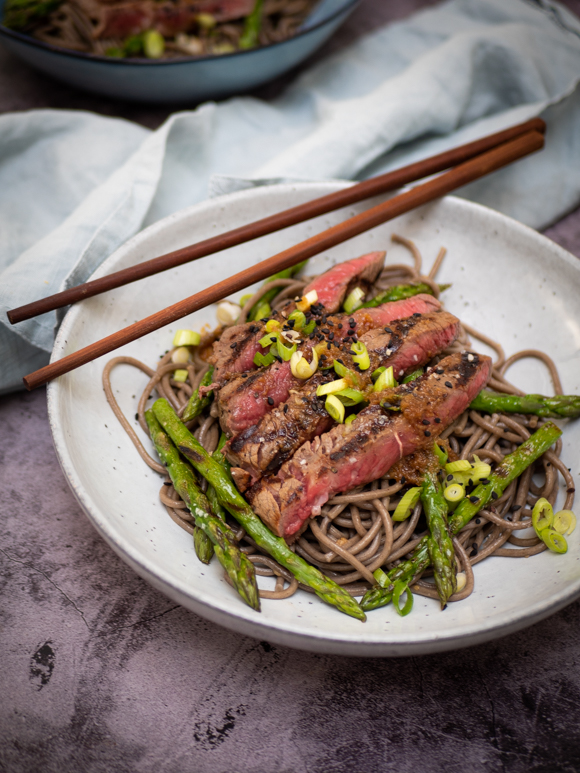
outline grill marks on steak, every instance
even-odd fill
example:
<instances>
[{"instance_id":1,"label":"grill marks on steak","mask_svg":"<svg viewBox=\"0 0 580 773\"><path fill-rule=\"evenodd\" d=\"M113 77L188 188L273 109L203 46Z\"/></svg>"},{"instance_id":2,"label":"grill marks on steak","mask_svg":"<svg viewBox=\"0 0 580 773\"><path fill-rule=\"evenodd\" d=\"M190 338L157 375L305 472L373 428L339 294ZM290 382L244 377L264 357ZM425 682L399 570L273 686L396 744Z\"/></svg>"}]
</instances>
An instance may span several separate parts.
<instances>
[{"instance_id":1,"label":"grill marks on steak","mask_svg":"<svg viewBox=\"0 0 580 773\"><path fill-rule=\"evenodd\" d=\"M264 472L273 472L283 463L305 442L328 430L333 423L324 407L325 398L318 398L315 393L319 384L334 380L336 376L332 370L323 375L317 374L292 392L285 404L267 413L256 426L251 426L236 436L226 447L226 455L229 461L249 474L253 484ZM371 331L360 338L368 347L371 365L367 370L358 374L359 382L358 388L363 391L372 387L371 373L380 365L393 366L395 373L398 377L425 364L454 341L459 333L459 319L444 311L418 315L392 323L388 333L383 329ZM331 352L333 358L339 355L345 367L355 369L346 341L343 351L336 350Z\"/></svg>"},{"instance_id":2,"label":"grill marks on steak","mask_svg":"<svg viewBox=\"0 0 580 773\"><path fill-rule=\"evenodd\" d=\"M391 411L376 404L364 409L350 425L339 425L311 442L305 443L276 475L261 479L247 494L254 508L263 520L280 536L289 537L297 533L309 516L319 514L321 506L335 495L380 478L401 458L419 449L430 447L436 437L462 413L487 382L491 371L491 358L465 352L448 356L417 380L384 393L398 410ZM429 425L422 424L423 420L429 421Z\"/></svg>"},{"instance_id":3,"label":"grill marks on steak","mask_svg":"<svg viewBox=\"0 0 580 773\"><path fill-rule=\"evenodd\" d=\"M281 362L242 376L232 377L217 393L217 402L222 430L230 437L255 424L272 409L288 400L291 390L299 387L304 383L292 376L289 362ZM365 334L377 327L387 325L400 318L433 311L440 308L440 302L432 296L422 294L412 298L390 303L371 309L362 309L351 315L333 315L326 318L325 323L318 327L332 332L337 346L348 337L347 332L353 330L365 341ZM244 325L228 328L220 340L215 343L213 359L216 369L220 368L221 373L232 366L231 360L237 358L236 363L248 362L250 352L253 369L253 356L260 348L257 342L265 332L264 323L256 323L252 326ZM299 348L311 360L310 350L318 341L305 340ZM236 332L236 328L244 328L246 339L241 339L241 331ZM259 326L259 332L249 334L249 328ZM343 354L333 348L334 356L342 358ZM351 328L348 323L349 319L354 319L355 327ZM214 370L214 381L219 384L220 380ZM237 341L237 349L232 348L232 344Z\"/></svg>"}]
</instances>

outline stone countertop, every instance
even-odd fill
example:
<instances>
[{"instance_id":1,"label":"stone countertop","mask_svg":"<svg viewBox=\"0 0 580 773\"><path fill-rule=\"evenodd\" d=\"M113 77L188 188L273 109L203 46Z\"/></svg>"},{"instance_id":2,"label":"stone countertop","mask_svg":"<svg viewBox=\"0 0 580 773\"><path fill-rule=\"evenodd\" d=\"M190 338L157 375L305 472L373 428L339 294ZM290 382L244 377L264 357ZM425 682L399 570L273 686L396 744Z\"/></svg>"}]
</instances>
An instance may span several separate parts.
<instances>
[{"instance_id":1,"label":"stone countertop","mask_svg":"<svg viewBox=\"0 0 580 773\"><path fill-rule=\"evenodd\" d=\"M570 772L580 771L580 601L524 631L482 646L443 654L399 659L358 659L310 654L240 636L206 621L174 603L145 583L108 548L83 515L58 467L48 427L44 389L0 398L0 509L4 526L0 548L2 572L0 712L0 772L21 773L81 771L91 773L464 773L474 771ZM81 108L132 119L154 128L164 120L168 110L123 104L79 93L37 74L0 49L0 111L45 107ZM428 4L425 0L367 0L319 57L375 26ZM547 230L547 235L580 258L580 209ZM284 79L259 92L265 99L284 87ZM569 7L580 12L580 0L569 0Z\"/></svg>"}]
</instances>

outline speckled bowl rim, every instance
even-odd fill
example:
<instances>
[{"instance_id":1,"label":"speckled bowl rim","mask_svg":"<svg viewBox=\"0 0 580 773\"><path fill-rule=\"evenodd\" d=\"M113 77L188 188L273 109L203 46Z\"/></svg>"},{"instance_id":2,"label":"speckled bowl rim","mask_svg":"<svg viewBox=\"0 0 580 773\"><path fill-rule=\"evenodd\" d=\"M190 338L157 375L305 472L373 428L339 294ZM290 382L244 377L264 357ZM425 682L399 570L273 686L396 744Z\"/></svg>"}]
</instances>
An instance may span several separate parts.
<instances>
[{"instance_id":1,"label":"speckled bowl rim","mask_svg":"<svg viewBox=\"0 0 580 773\"><path fill-rule=\"evenodd\" d=\"M517 614L506 611L493 620L464 626L459 634L433 636L430 632L417 632L411 637L407 634L389 634L369 640L361 627L360 635L350 636L338 635L332 636L295 630L294 626L250 619L251 611L241 603L235 614L224 609L202 588L191 589L187 595L168 573L148 564L129 541L119 537L84 489L75 469L57 413L59 379L48 384L47 396L49 422L59 463L75 497L97 530L114 551L141 576L162 592L203 617L243 634L284 645L315 652L366 657L381 656L395 657L446 651L483 643L522 629L555 613L580 597L580 577L547 599L533 603ZM194 212L200 217L217 206L226 206L241 197L267 196L269 190L315 189L318 196L350 185L339 183L298 183L255 188L208 200L180 211L152 225L132 238L102 264L91 278L95 278L114 270L118 252L144 242L158 230ZM461 210L494 220L500 226L508 226L512 237L524 237L535 242L539 249L547 250L577 272L580 288L580 261L572 255L533 229L484 206L449 195L445 200ZM51 361L60 360L68 337L80 312L78 307L73 307L66 315L56 338Z\"/></svg>"},{"instance_id":2,"label":"speckled bowl rim","mask_svg":"<svg viewBox=\"0 0 580 773\"><path fill-rule=\"evenodd\" d=\"M8 28L0 23L0 34L24 44L70 58L103 63L111 66L152 67L167 67L179 65L216 61L222 61L258 53L262 51L283 47L331 23L339 16L346 13L350 13L361 0L344 0L343 6L329 14L311 26L302 27L290 38L253 49L234 52L217 56L211 55L196 57L183 57L167 60L163 59L157 60L142 58L115 58L71 50L38 40L29 35Z\"/></svg>"}]
</instances>

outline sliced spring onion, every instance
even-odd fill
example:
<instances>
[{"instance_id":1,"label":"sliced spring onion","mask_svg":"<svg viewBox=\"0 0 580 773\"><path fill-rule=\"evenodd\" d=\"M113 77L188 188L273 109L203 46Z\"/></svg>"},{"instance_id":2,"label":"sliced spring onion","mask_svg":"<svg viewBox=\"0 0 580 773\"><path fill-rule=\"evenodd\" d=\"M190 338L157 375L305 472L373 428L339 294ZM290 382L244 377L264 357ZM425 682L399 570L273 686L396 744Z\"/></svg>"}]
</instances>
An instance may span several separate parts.
<instances>
[{"instance_id":1,"label":"sliced spring onion","mask_svg":"<svg viewBox=\"0 0 580 773\"><path fill-rule=\"evenodd\" d=\"M423 369L419 368L408 375L404 378L402 383L406 384L411 382L413 381L422 375L423 375Z\"/></svg>"},{"instance_id":2,"label":"sliced spring onion","mask_svg":"<svg viewBox=\"0 0 580 773\"><path fill-rule=\"evenodd\" d=\"M464 572L458 572L456 576L457 590L457 592L459 592L465 588L467 582L466 573Z\"/></svg>"},{"instance_id":3,"label":"sliced spring onion","mask_svg":"<svg viewBox=\"0 0 580 773\"><path fill-rule=\"evenodd\" d=\"M388 576L382 569L378 568L373 573L373 575L378 584L383 588L388 586L390 582Z\"/></svg>"},{"instance_id":4,"label":"sliced spring onion","mask_svg":"<svg viewBox=\"0 0 580 773\"><path fill-rule=\"evenodd\" d=\"M392 600L396 611L400 616L406 616L412 611L414 598L412 593L407 584L403 580L399 580L394 583ZM401 607L400 600L403 593L406 593L406 600L404 606Z\"/></svg>"},{"instance_id":5,"label":"sliced spring onion","mask_svg":"<svg viewBox=\"0 0 580 773\"><path fill-rule=\"evenodd\" d=\"M347 425L351 424L355 419L356 418L356 414L352 413L354 414L351 414L347 417L346 418L344 423Z\"/></svg>"},{"instance_id":6,"label":"sliced spring onion","mask_svg":"<svg viewBox=\"0 0 580 773\"><path fill-rule=\"evenodd\" d=\"M220 324L224 326L228 326L234 324L240 315L241 310L240 306L229 301L224 301L218 304L216 312L217 319Z\"/></svg>"},{"instance_id":7,"label":"sliced spring onion","mask_svg":"<svg viewBox=\"0 0 580 773\"><path fill-rule=\"evenodd\" d=\"M173 380L177 382L183 382L187 381L188 377L188 371L185 369L178 369L174 371L173 376Z\"/></svg>"},{"instance_id":8,"label":"sliced spring onion","mask_svg":"<svg viewBox=\"0 0 580 773\"><path fill-rule=\"evenodd\" d=\"M491 473L491 466L486 463L477 461L472 467L472 470L469 471L469 478L474 482L484 479L488 478Z\"/></svg>"},{"instance_id":9,"label":"sliced spring onion","mask_svg":"<svg viewBox=\"0 0 580 773\"><path fill-rule=\"evenodd\" d=\"M304 380L310 378L317 371L319 362L317 353L314 348L312 351L312 361L309 365L302 352L298 351L295 352L290 359L290 365L292 374L297 378Z\"/></svg>"},{"instance_id":10,"label":"sliced spring onion","mask_svg":"<svg viewBox=\"0 0 580 773\"><path fill-rule=\"evenodd\" d=\"M336 393L349 388L348 380L344 379L340 379L327 383L319 385L316 392L316 396L322 396Z\"/></svg>"},{"instance_id":11,"label":"sliced spring onion","mask_svg":"<svg viewBox=\"0 0 580 773\"><path fill-rule=\"evenodd\" d=\"M336 396L331 394L327 398L325 402L325 409L329 414L336 422L341 423L344 421L345 412L345 408L343 404Z\"/></svg>"},{"instance_id":12,"label":"sliced spring onion","mask_svg":"<svg viewBox=\"0 0 580 773\"><path fill-rule=\"evenodd\" d=\"M270 332L261 338L258 343L262 348L266 348L272 345L277 343L278 339L278 333Z\"/></svg>"},{"instance_id":13,"label":"sliced spring onion","mask_svg":"<svg viewBox=\"0 0 580 773\"><path fill-rule=\"evenodd\" d=\"M303 336L307 336L311 334L314 330L316 326L316 322L313 318L302 330L302 332Z\"/></svg>"},{"instance_id":14,"label":"sliced spring onion","mask_svg":"<svg viewBox=\"0 0 580 773\"><path fill-rule=\"evenodd\" d=\"M365 397L363 393L357 390L351 388L347 388L338 392L332 393L347 407L351 407L358 404L363 401Z\"/></svg>"},{"instance_id":15,"label":"sliced spring onion","mask_svg":"<svg viewBox=\"0 0 580 773\"><path fill-rule=\"evenodd\" d=\"M379 376L373 387L373 391L378 392L382 391L388 388L393 388L397 386L397 383L394 377L394 373L393 366L388 366Z\"/></svg>"},{"instance_id":16,"label":"sliced spring onion","mask_svg":"<svg viewBox=\"0 0 580 773\"><path fill-rule=\"evenodd\" d=\"M248 293L244 295L243 295L240 300L240 307L242 307L253 297L254 293Z\"/></svg>"},{"instance_id":17,"label":"sliced spring onion","mask_svg":"<svg viewBox=\"0 0 580 773\"><path fill-rule=\"evenodd\" d=\"M353 361L356 362L361 370L367 370L370 366L370 359L366 345L359 341L352 344L351 349L352 354L353 352Z\"/></svg>"},{"instance_id":18,"label":"sliced spring onion","mask_svg":"<svg viewBox=\"0 0 580 773\"><path fill-rule=\"evenodd\" d=\"M276 346L278 355L282 358L283 361L289 361L297 349L297 344L294 344L290 347L285 346L282 342L280 338L278 338Z\"/></svg>"},{"instance_id":19,"label":"sliced spring onion","mask_svg":"<svg viewBox=\"0 0 580 773\"><path fill-rule=\"evenodd\" d=\"M553 509L549 501L546 498L542 497L537 500L534 506L532 513L532 524L537 534L541 538L541 532L552 527L554 519Z\"/></svg>"},{"instance_id":20,"label":"sliced spring onion","mask_svg":"<svg viewBox=\"0 0 580 773\"><path fill-rule=\"evenodd\" d=\"M381 366L372 372L371 377L372 381L373 379L373 382L377 380L382 373L386 371L386 366Z\"/></svg>"},{"instance_id":21,"label":"sliced spring onion","mask_svg":"<svg viewBox=\"0 0 580 773\"><path fill-rule=\"evenodd\" d=\"M253 315L253 320L261 320L270 316L272 312L270 304L267 302L261 302L257 307L255 312Z\"/></svg>"},{"instance_id":22,"label":"sliced spring onion","mask_svg":"<svg viewBox=\"0 0 580 773\"><path fill-rule=\"evenodd\" d=\"M173 341L173 347L190 346L198 346L201 340L201 335L196 331L184 329L176 330Z\"/></svg>"},{"instance_id":23,"label":"sliced spring onion","mask_svg":"<svg viewBox=\"0 0 580 773\"><path fill-rule=\"evenodd\" d=\"M318 295L316 290L312 290L303 296L296 304L297 310L304 312L308 311L312 305L318 301Z\"/></svg>"},{"instance_id":24,"label":"sliced spring onion","mask_svg":"<svg viewBox=\"0 0 580 773\"><path fill-rule=\"evenodd\" d=\"M171 359L172 363L177 364L184 364L190 361L190 351L188 347L183 346L177 348L172 352Z\"/></svg>"},{"instance_id":25,"label":"sliced spring onion","mask_svg":"<svg viewBox=\"0 0 580 773\"><path fill-rule=\"evenodd\" d=\"M392 517L392 521L401 521L406 520L419 500L421 493L421 487L412 487L404 494L396 507Z\"/></svg>"},{"instance_id":26,"label":"sliced spring onion","mask_svg":"<svg viewBox=\"0 0 580 773\"><path fill-rule=\"evenodd\" d=\"M265 355L259 352L254 355L253 361L256 366L261 367L267 367L275 361L275 357L271 352Z\"/></svg>"},{"instance_id":27,"label":"sliced spring onion","mask_svg":"<svg viewBox=\"0 0 580 773\"><path fill-rule=\"evenodd\" d=\"M365 296L365 291L359 287L355 287L347 297L344 302L343 306L344 310L347 314L351 314L362 306L363 300Z\"/></svg>"},{"instance_id":28,"label":"sliced spring onion","mask_svg":"<svg viewBox=\"0 0 580 773\"><path fill-rule=\"evenodd\" d=\"M275 319L269 319L265 326L267 333L271 333L278 332L280 329L280 323Z\"/></svg>"},{"instance_id":29,"label":"sliced spring onion","mask_svg":"<svg viewBox=\"0 0 580 773\"><path fill-rule=\"evenodd\" d=\"M292 320L294 323L293 329L298 331L302 329L306 323L306 319L305 314L301 311L295 310L297 311L292 312L288 318L288 322L289 324Z\"/></svg>"},{"instance_id":30,"label":"sliced spring onion","mask_svg":"<svg viewBox=\"0 0 580 773\"><path fill-rule=\"evenodd\" d=\"M146 58L159 59L163 55L165 48L165 41L162 35L157 30L151 29L143 33L143 48Z\"/></svg>"},{"instance_id":31,"label":"sliced spring onion","mask_svg":"<svg viewBox=\"0 0 580 773\"><path fill-rule=\"evenodd\" d=\"M447 473L452 474L458 472L463 472L471 470L472 466L468 460L459 460L454 462L448 463L444 466Z\"/></svg>"},{"instance_id":32,"label":"sliced spring onion","mask_svg":"<svg viewBox=\"0 0 580 773\"><path fill-rule=\"evenodd\" d=\"M457 502L464 498L466 493L464 486L459 483L455 482L447 486L444 491L444 497L447 501L452 502Z\"/></svg>"},{"instance_id":33,"label":"sliced spring onion","mask_svg":"<svg viewBox=\"0 0 580 773\"><path fill-rule=\"evenodd\" d=\"M568 548L567 542L564 536L555 530L550 528L546 528L539 533L539 535L542 540L550 550L556 553L563 554L567 552Z\"/></svg>"},{"instance_id":34,"label":"sliced spring onion","mask_svg":"<svg viewBox=\"0 0 580 773\"><path fill-rule=\"evenodd\" d=\"M342 363L334 359L333 366L335 371L339 376L347 379L355 386L359 386L359 380L358 376L355 371L349 369Z\"/></svg>"},{"instance_id":35,"label":"sliced spring onion","mask_svg":"<svg viewBox=\"0 0 580 773\"><path fill-rule=\"evenodd\" d=\"M435 442L433 446L433 451L442 468L446 464L448 457L448 452L443 448L436 442Z\"/></svg>"},{"instance_id":36,"label":"sliced spring onion","mask_svg":"<svg viewBox=\"0 0 580 773\"><path fill-rule=\"evenodd\" d=\"M559 534L571 534L574 530L576 526L576 518L574 513L570 510L560 510L554 517L553 527Z\"/></svg>"}]
</instances>

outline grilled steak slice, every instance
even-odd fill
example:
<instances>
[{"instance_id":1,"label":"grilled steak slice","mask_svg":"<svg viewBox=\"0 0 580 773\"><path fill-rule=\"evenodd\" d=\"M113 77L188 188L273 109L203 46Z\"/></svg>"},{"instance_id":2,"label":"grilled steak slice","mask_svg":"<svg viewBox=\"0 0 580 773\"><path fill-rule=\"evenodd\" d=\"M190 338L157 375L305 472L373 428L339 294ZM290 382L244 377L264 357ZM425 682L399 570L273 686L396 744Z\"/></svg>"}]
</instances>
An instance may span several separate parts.
<instances>
[{"instance_id":1,"label":"grilled steak slice","mask_svg":"<svg viewBox=\"0 0 580 773\"><path fill-rule=\"evenodd\" d=\"M304 290L304 294L313 290L317 292L318 302L324 306L327 313L333 313L339 310L348 294L355 286L359 286L366 291L378 277L383 268L386 252L374 252L335 265L308 284Z\"/></svg>"},{"instance_id":2,"label":"grilled steak slice","mask_svg":"<svg viewBox=\"0 0 580 773\"><path fill-rule=\"evenodd\" d=\"M226 455L230 463L250 474L252 484L266 472L273 472L283 463L289 459L302 444L328 430L333 423L324 407L325 399L316 397L316 391L319 384L336 378L333 370L324 378L318 373L300 388L292 391L287 402L266 414L257 425L248 428L229 441L226 447ZM388 333L383 328L366 333L361 339L366 345L370 355L371 365L367 370L358 374L359 384L358 388L363 391L372 387L371 373L379 366L393 366L397 378L429 362L456 339L459 331L459 320L448 312L441 311L392 322ZM354 369L352 360L346 344L347 353L340 352L340 358L347 367Z\"/></svg>"},{"instance_id":3,"label":"grilled steak slice","mask_svg":"<svg viewBox=\"0 0 580 773\"><path fill-rule=\"evenodd\" d=\"M305 288L304 293L315 289L319 298L318 303L325 307L319 310L319 315L337 312L351 284L356 283L364 288L376 279L384 264L385 252L374 252L336 265L323 274L317 277ZM259 321L230 327L226 329L220 339L214 345L211 361L214 366L214 383L221 387L230 376L256 369L252 359L258 351L264 353L257 342L265 335L265 323ZM279 318L282 322L295 308L295 302L291 301L284 308L282 314L273 313L272 318Z\"/></svg>"},{"instance_id":4,"label":"grilled steak slice","mask_svg":"<svg viewBox=\"0 0 580 773\"><path fill-rule=\"evenodd\" d=\"M466 352L449 356L417 380L384 393L397 410L392 411L375 404L363 410L350 425L339 425L313 441L304 444L276 475L263 478L247 493L257 514L280 536L293 537L309 517L319 514L322 506L336 494L373 481L385 475L392 465L401 458L419 449L431 446L434 440L468 405L485 385L491 371L491 358Z\"/></svg>"},{"instance_id":5,"label":"grilled steak slice","mask_svg":"<svg viewBox=\"0 0 580 773\"><path fill-rule=\"evenodd\" d=\"M289 362L283 362L230 379L217 393L217 401L222 429L230 437L257 423L265 414L288 399L291 390L301 386L302 382L292 376ZM325 321L317 328L318 337L306 340L299 348L310 358L309 350L316 344L332 333L334 345L352 338L354 333L364 337L364 333L380 326L385 326L397 319L440 309L440 302L432 296L420 295L408 299L384 304L372 309L362 309L352 315L336 315L321 318ZM224 351L221 361L223 370L226 357L233 357L232 335L226 336L226 332L235 331L233 327L226 330L221 340L214 344L214 364ZM255 348L252 352L252 363L255 351L259 350L258 341L265 333L260 326L261 333L246 333L253 337ZM242 345L244 353L238 356L238 361L248 356L249 348ZM353 319L354 327L350 326L349 319ZM214 380L219 383L214 371Z\"/></svg>"}]
</instances>

